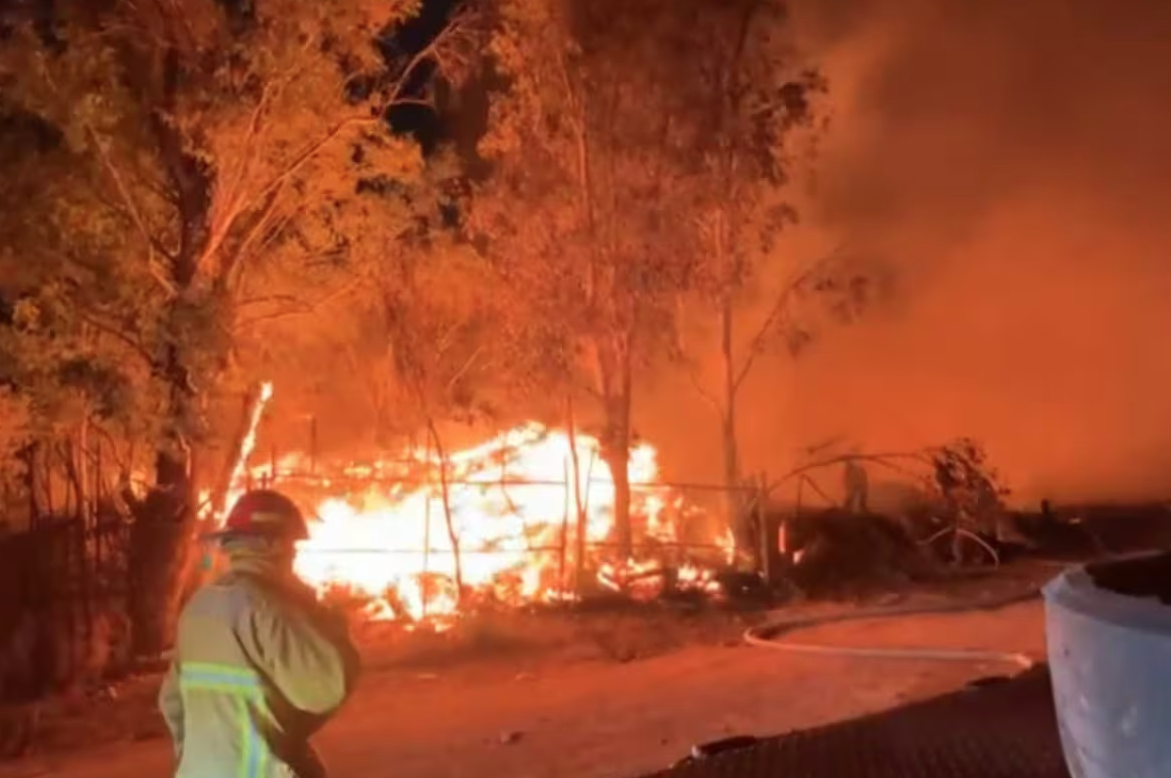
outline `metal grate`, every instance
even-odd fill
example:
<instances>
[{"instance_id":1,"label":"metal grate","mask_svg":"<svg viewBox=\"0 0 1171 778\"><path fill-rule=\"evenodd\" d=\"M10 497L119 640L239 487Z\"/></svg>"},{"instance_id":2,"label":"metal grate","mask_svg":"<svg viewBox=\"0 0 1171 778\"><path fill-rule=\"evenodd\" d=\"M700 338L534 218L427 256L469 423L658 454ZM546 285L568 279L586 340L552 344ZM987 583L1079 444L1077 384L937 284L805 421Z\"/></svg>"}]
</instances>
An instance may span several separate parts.
<instances>
[{"instance_id":1,"label":"metal grate","mask_svg":"<svg viewBox=\"0 0 1171 778\"><path fill-rule=\"evenodd\" d=\"M916 778L1070 778L1061 751L1047 670L1039 667L1011 680L968 689L891 711L756 742L750 746L701 759L687 761L648 778Z\"/></svg>"}]
</instances>

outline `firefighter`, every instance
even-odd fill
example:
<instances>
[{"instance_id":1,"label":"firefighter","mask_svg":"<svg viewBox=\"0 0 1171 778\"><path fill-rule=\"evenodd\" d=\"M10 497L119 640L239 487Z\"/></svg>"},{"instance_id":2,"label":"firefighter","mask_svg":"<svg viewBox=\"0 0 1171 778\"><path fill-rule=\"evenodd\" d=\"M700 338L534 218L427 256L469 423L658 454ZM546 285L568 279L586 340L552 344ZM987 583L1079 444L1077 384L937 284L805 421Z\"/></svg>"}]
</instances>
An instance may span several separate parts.
<instances>
[{"instance_id":1,"label":"firefighter","mask_svg":"<svg viewBox=\"0 0 1171 778\"><path fill-rule=\"evenodd\" d=\"M254 490L243 495L231 509L222 532L213 535L227 559L227 571L217 580L196 592L180 615L174 659L160 691L160 706L176 747L177 775L188 778L323 778L326 771L308 741L352 693L358 672L358 658L344 618L319 604L313 591L296 578L293 569L296 542L307 537L307 524L292 500L273 490Z\"/></svg>"}]
</instances>

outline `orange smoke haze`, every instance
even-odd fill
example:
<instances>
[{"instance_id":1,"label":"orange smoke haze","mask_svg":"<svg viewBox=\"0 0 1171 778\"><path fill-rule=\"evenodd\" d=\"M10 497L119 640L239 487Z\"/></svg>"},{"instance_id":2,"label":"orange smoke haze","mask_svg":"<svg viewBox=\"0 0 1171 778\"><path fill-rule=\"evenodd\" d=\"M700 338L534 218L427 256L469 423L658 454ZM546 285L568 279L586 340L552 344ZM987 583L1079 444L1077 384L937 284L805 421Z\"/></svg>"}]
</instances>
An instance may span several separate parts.
<instances>
[{"instance_id":1,"label":"orange smoke haze","mask_svg":"<svg viewBox=\"0 0 1171 778\"><path fill-rule=\"evenodd\" d=\"M760 362L741 396L740 422L745 470L781 474L801 448L840 435L867 449L905 449L967 435L981 439L1022 500L1171 498L1171 348L1171 219L1164 215L1171 193L1171 4L1150 0L1109 3L1093 0L794 0L802 38L820 54L834 90L834 124L823 150L816 189L787 248L794 256L813 256L842 241L891 265L897 276L896 296L855 326L833 330L796 363L778 357ZM717 482L721 479L718 422L682 376L657 376L640 389L635 402L636 428L659 452L665 478ZM359 405L360 387L334 386L326 375L320 404L334 410ZM341 427L322 424L322 447L343 437ZM369 428L369 417L354 412L354 436ZM279 443L284 448L305 437L300 426Z\"/></svg>"},{"instance_id":2,"label":"orange smoke haze","mask_svg":"<svg viewBox=\"0 0 1171 778\"><path fill-rule=\"evenodd\" d=\"M748 467L779 472L794 449L841 433L869 448L897 449L968 434L982 439L1021 499L1171 498L1171 347L1171 221L1165 213L1171 193L1171 5L1148 0L1112 4L1093 0L867 2L863 0L802 0L796 14L809 39L819 47L836 92L834 127L823 156L816 201L793 251L843 239L894 264L899 274L898 300L859 326L834 333L792 368L775 361L755 375L743 430ZM718 442L714 434L706 443L690 442L686 467L707 458L715 475ZM671 424L654 424L666 464L684 443L669 439Z\"/></svg>"}]
</instances>

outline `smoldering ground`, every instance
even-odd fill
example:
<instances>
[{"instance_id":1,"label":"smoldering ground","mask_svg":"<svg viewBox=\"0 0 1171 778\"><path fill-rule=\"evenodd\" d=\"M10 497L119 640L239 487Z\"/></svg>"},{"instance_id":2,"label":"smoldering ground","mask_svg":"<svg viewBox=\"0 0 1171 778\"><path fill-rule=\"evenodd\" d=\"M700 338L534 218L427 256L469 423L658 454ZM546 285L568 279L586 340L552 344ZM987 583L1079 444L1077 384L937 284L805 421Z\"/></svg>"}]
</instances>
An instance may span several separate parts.
<instances>
[{"instance_id":1,"label":"smoldering ground","mask_svg":"<svg viewBox=\"0 0 1171 778\"><path fill-rule=\"evenodd\" d=\"M1171 238L1171 100L1171 5L1148 0L1109 4L1087 0L994 0L975 4L962 0L800 0L794 11L804 40L818 50L834 88L834 122L822 156L812 205L793 251L846 239L893 264L899 274L898 298L863 324L834 332L793 366L779 360L759 370L745 396L744 455L750 468L777 467L801 445L841 433L876 449L904 448L968 433L984 440L1020 496L1077 499L1168 497L1171 456Z\"/></svg>"}]
</instances>

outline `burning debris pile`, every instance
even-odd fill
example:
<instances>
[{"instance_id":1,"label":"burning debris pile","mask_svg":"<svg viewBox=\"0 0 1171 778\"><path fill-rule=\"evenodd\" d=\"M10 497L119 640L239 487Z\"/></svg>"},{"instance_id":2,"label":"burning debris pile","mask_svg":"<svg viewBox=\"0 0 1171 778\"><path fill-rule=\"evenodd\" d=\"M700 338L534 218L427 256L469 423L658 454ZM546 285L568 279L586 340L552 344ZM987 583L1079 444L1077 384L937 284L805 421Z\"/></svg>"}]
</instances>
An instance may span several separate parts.
<instances>
[{"instance_id":1,"label":"burning debris pile","mask_svg":"<svg viewBox=\"0 0 1171 778\"><path fill-rule=\"evenodd\" d=\"M427 451L406 451L397 458L363 465L316 466L327 475L308 475L304 456L290 455L277 460L276 486L300 501L310 519L310 538L300 545L296 571L322 594L361 598L369 618L440 622L451 620L467 608L489 604L509 606L573 601L594 591L620 591L635 599L650 599L669 589L719 594L714 570L731 562L734 544L727 529L705 530L704 514L667 486L654 485L658 475L655 449L644 443L630 452L630 479L636 486L631 505L635 536L642 539L634 559L619 559L613 544L615 488L596 439L580 434L573 437L577 456L573 457L570 435L532 423L505 432L479 446L449 454L445 463ZM246 487L236 482L235 495Z\"/></svg>"}]
</instances>

